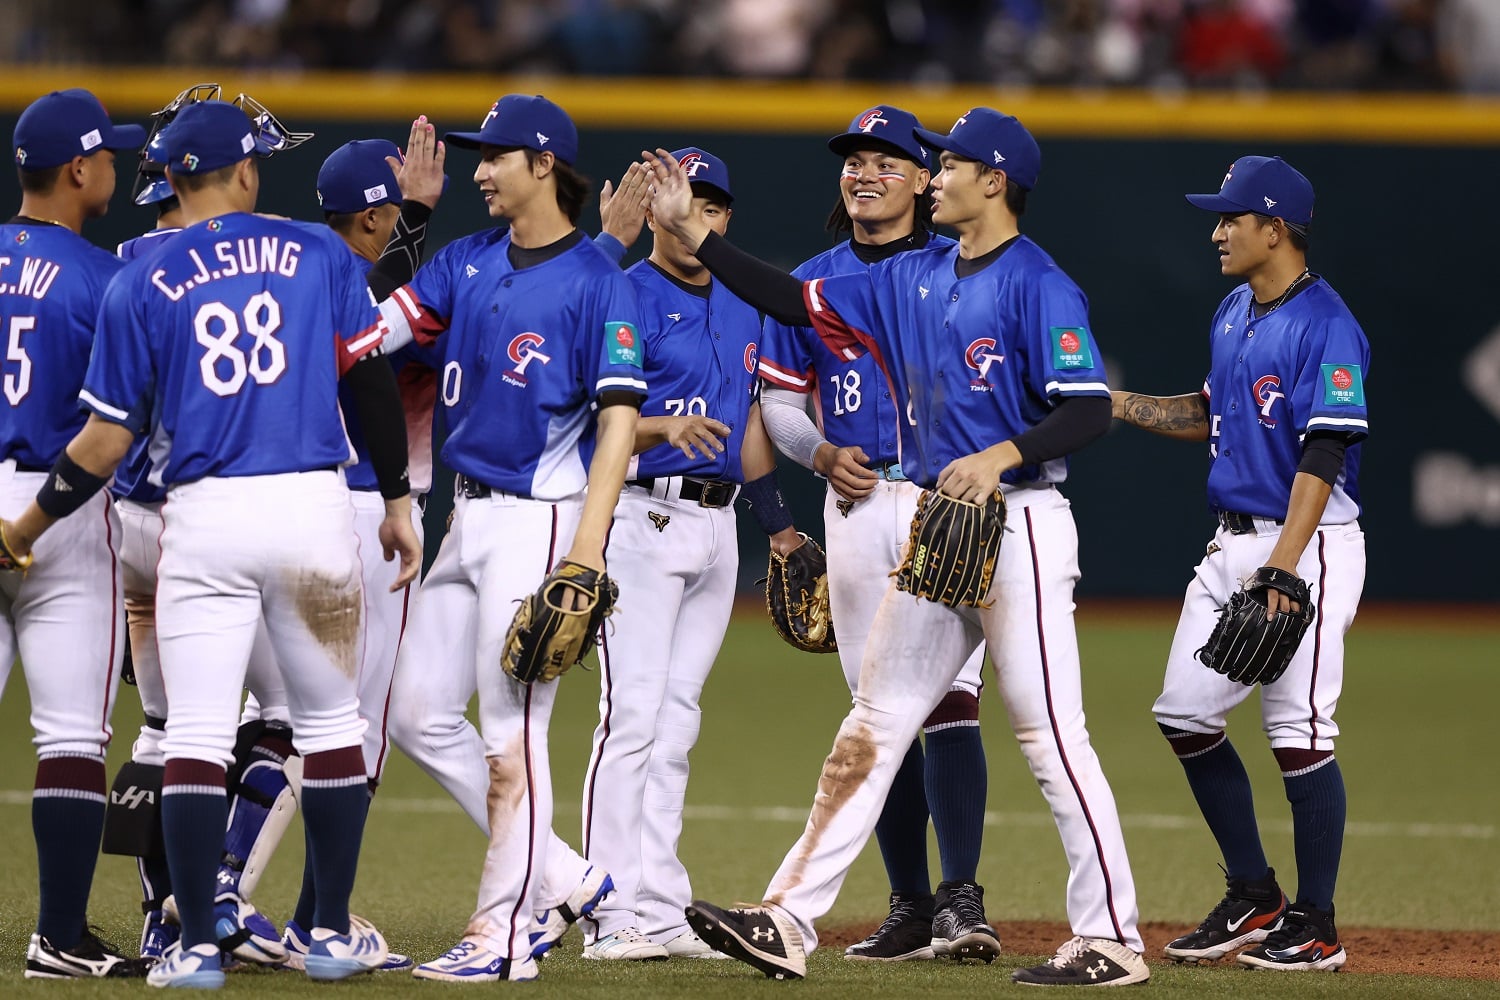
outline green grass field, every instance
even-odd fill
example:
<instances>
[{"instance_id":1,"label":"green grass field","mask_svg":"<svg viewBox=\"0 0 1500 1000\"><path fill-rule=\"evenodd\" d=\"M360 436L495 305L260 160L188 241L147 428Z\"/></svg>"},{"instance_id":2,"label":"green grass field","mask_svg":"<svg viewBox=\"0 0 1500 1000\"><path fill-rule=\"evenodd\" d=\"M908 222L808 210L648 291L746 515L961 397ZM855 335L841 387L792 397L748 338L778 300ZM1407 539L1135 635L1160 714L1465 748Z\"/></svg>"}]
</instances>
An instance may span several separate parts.
<instances>
[{"instance_id":1,"label":"green grass field","mask_svg":"<svg viewBox=\"0 0 1500 1000\"><path fill-rule=\"evenodd\" d=\"M1339 755L1349 788L1349 826L1338 898L1340 927L1500 931L1500 805L1492 770L1500 756L1500 729L1491 717L1500 693L1500 623L1428 624L1406 615L1366 613L1351 636ZM755 616L737 617L704 698L704 732L696 752L682 852L700 895L718 902L756 898L803 824L818 770L849 699L835 660L791 651ZM1142 610L1127 614L1084 611L1080 626L1091 731L1122 813L1144 921L1193 924L1223 892L1216 853L1180 772L1149 717L1172 624L1170 613ZM395 948L428 959L456 941L472 908L484 839L432 781L396 753L371 812L354 909L377 922ZM831 949L816 952L804 984L769 983L738 963L680 962L629 967L580 961L571 935L527 996L748 998L785 990L822 997L971 997L976 991L1026 993L1009 982L1008 969L1038 957L1007 953L992 967L923 963L873 968L842 962ZM1011 739L998 698L982 705L989 760L989 813L980 875L991 920L1062 920L1066 866L1046 807ZM22 677L16 670L0 711L0 909L0 995L117 995L146 988L138 983L29 983L20 976L36 906L35 863L28 809L34 767ZM1347 974L1313 977L1153 965L1152 993L1167 996L1500 997L1500 982ZM576 670L566 677L551 731L559 833L576 842L582 777L597 709L597 675ZM1268 853L1291 885L1295 880L1287 809L1276 768L1249 704L1232 720L1231 731L1254 779ZM92 919L117 943L130 948L139 931L138 884L130 862L104 857L95 880ZM448 988L393 975L321 988L291 973L232 974L230 992L434 994ZM826 925L874 922L885 913L884 872L872 844L853 871ZM255 900L274 919L285 919L300 880L300 835L294 827ZM116 712L111 771L127 755L140 715L129 689Z\"/></svg>"}]
</instances>

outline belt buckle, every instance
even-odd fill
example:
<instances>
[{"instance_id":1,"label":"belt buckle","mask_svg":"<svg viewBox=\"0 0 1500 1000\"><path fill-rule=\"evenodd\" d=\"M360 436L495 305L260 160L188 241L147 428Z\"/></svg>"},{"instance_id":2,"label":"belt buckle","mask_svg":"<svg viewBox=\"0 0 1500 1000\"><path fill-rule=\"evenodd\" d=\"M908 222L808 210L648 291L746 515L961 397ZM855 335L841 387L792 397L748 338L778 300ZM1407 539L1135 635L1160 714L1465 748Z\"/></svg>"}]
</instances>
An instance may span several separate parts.
<instances>
[{"instance_id":1,"label":"belt buckle","mask_svg":"<svg viewBox=\"0 0 1500 1000\"><path fill-rule=\"evenodd\" d=\"M729 505L733 497L734 485L729 483L717 481L703 481L701 485L702 492L698 500L699 506L707 508L721 508Z\"/></svg>"},{"instance_id":2,"label":"belt buckle","mask_svg":"<svg viewBox=\"0 0 1500 1000\"><path fill-rule=\"evenodd\" d=\"M889 481L904 481L908 478L905 474L901 466L900 462L887 462L877 466L877 470L881 477Z\"/></svg>"}]
</instances>

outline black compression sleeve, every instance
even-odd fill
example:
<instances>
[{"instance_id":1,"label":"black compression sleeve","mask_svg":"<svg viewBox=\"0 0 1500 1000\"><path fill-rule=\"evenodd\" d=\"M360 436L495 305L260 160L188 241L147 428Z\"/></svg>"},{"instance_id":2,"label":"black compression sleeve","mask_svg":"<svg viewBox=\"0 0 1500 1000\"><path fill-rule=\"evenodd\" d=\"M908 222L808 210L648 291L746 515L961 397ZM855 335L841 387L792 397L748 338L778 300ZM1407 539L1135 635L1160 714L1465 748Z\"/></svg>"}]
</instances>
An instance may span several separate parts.
<instances>
[{"instance_id":1,"label":"black compression sleeve","mask_svg":"<svg viewBox=\"0 0 1500 1000\"><path fill-rule=\"evenodd\" d=\"M1305 442L1301 459L1297 470L1315 476L1331 486L1336 484L1339 475L1342 470L1348 441L1346 435L1325 432L1310 434Z\"/></svg>"},{"instance_id":2,"label":"black compression sleeve","mask_svg":"<svg viewBox=\"0 0 1500 1000\"><path fill-rule=\"evenodd\" d=\"M784 271L736 247L717 233L710 232L695 254L701 263L734 294L758 310L785 324L795 326L811 326L811 321L803 297L803 282Z\"/></svg>"},{"instance_id":3,"label":"black compression sleeve","mask_svg":"<svg viewBox=\"0 0 1500 1000\"><path fill-rule=\"evenodd\" d=\"M1033 465L1073 453L1104 434L1111 424L1111 399L1102 397L1079 397L1063 398L1052 411L1038 423L1011 440L1021 454L1024 465Z\"/></svg>"},{"instance_id":4,"label":"black compression sleeve","mask_svg":"<svg viewBox=\"0 0 1500 1000\"><path fill-rule=\"evenodd\" d=\"M354 398L357 416L364 431L366 443L382 497L389 500L409 496L410 489L405 419L395 375L388 360L382 356L366 356L355 363L343 377Z\"/></svg>"},{"instance_id":5,"label":"black compression sleeve","mask_svg":"<svg viewBox=\"0 0 1500 1000\"><path fill-rule=\"evenodd\" d=\"M368 274L368 283L377 300L384 300L397 289L411 280L420 265L424 249L428 223L433 210L421 202L404 201L387 247Z\"/></svg>"}]
</instances>

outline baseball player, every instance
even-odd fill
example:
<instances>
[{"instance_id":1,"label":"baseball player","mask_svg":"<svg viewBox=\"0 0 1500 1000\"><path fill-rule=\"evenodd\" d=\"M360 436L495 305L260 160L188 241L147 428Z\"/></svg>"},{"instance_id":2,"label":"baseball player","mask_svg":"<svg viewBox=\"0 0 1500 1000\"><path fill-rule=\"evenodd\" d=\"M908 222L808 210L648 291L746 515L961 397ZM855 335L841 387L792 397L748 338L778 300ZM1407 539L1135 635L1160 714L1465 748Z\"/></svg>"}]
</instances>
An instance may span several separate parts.
<instances>
[{"instance_id":1,"label":"baseball player","mask_svg":"<svg viewBox=\"0 0 1500 1000\"><path fill-rule=\"evenodd\" d=\"M97 495L139 432L149 431L159 463L150 474L169 488L163 515L156 616L163 677L172 695L163 752L162 822L182 938L147 975L152 985L214 987L224 982L215 924L215 883L226 821L225 770L233 758L236 717L245 668L262 612L285 683L303 769L302 806L319 878L318 908L306 970L313 979L339 979L380 966L388 952L379 931L347 914L367 802L355 676L361 590L349 495L338 467L351 456L335 397L339 375L352 379L387 508L380 535L387 558L401 554L398 588L416 576L421 548L411 527L404 430L394 378L384 360L365 361L379 346L385 328L348 250L324 227L251 216L258 190L254 123L234 104L205 100L184 109L157 140L188 225L178 236L130 264L110 284L100 309L100 332L79 399L92 411L88 421L54 465L32 504L13 522L1 522L10 558L24 560L44 530Z\"/></svg>"},{"instance_id":2,"label":"baseball player","mask_svg":"<svg viewBox=\"0 0 1500 1000\"><path fill-rule=\"evenodd\" d=\"M124 639L118 557L119 525L105 496L87 502L87 510L39 546L37 566L30 573L0 573L0 691L18 654L27 678L38 759L32 805L40 890L39 917L27 949L26 978L66 978L141 974L140 963L125 959L87 929L86 912L105 813L105 762ZM115 189L115 152L141 146L146 131L138 125L114 125L94 94L73 88L39 97L18 118L12 144L23 199L18 213L0 227L0 330L8 343L3 370L4 406L0 406L0 516L14 518L25 508L84 419L76 401L94 341L97 303L122 262L80 236L85 221L105 215Z\"/></svg>"},{"instance_id":3,"label":"baseball player","mask_svg":"<svg viewBox=\"0 0 1500 1000\"><path fill-rule=\"evenodd\" d=\"M843 670L851 692L856 691L869 628L906 539L920 491L901 469L902 456L914 453L909 426L872 356L849 360L828 350L810 327L790 327L767 318L759 361L766 426L782 452L828 479L824 516L829 558L829 590ZM870 937L847 948L846 959L890 961L949 957L994 959L1000 944L984 913L982 889L976 882L987 790L987 769L978 722L983 648L975 649L936 709L922 724L927 744L914 740L898 768L875 831L891 885L889 916ZM906 250L950 246L953 241L929 232L931 152L915 139L916 117L899 108L881 104L856 115L846 131L828 140L829 149L843 160L838 199L829 227L851 238L799 266L792 275L803 280L858 272ZM927 865L927 824L931 813L944 875L934 901ZM818 423L806 410L812 400Z\"/></svg>"},{"instance_id":4,"label":"baseball player","mask_svg":"<svg viewBox=\"0 0 1500 1000\"><path fill-rule=\"evenodd\" d=\"M1167 663L1163 690L1153 709L1223 856L1229 891L1197 929L1167 944L1166 955L1179 961L1215 960L1252 944L1237 959L1247 966L1298 971L1337 970L1347 960L1334 923L1333 899L1346 818L1345 788L1333 748L1339 729L1333 718L1343 682L1344 637L1356 613L1366 567L1358 488L1361 443L1369 429L1363 381L1369 371L1369 341L1343 301L1305 262L1315 194L1309 180L1279 157L1246 156L1234 161L1217 194L1188 195L1189 203L1219 215L1212 235L1222 274L1244 280L1222 301L1209 328L1211 367L1201 392L1169 397L1114 392L1114 414L1127 423L1178 439L1209 442L1208 500L1220 524L1189 586ZM1196 659L1230 597L1264 566L1309 582L1316 617L1283 675L1261 687L1261 716L1291 807L1297 876L1296 900L1289 904L1262 849L1246 770L1224 731L1226 715L1253 690L1205 667ZM1272 606L1297 611L1286 594L1270 589Z\"/></svg>"},{"instance_id":5,"label":"baseball player","mask_svg":"<svg viewBox=\"0 0 1500 1000\"><path fill-rule=\"evenodd\" d=\"M958 245L901 253L862 272L802 283L739 252L686 217L683 175L667 154L647 156L655 177L654 216L738 293L785 324L814 326L826 346L851 358L875 352L904 412L910 406L917 452L902 467L918 485L971 503L1004 491L1012 526L998 556L988 609L955 608L888 589L871 628L854 704L825 763L807 828L771 882L762 905L728 910L700 901L688 909L689 923L710 943L776 978L802 978L815 938L812 922L830 907L848 869L872 831L894 775L924 719L937 707L982 636L988 642L1010 721L1057 824L1070 867L1067 904L1074 935L1047 964L1014 972L1016 981L1036 985L1104 986L1147 981L1133 882L1112 794L1090 745L1083 715L1072 594L1078 574L1076 532L1067 502L1055 487L1066 477L1066 456L1105 431L1108 392L1082 292L1017 225L1039 171L1040 149L1016 118L977 107L959 118L948 135L917 129L918 141L942 151L934 188L934 220L959 232Z\"/></svg>"},{"instance_id":6,"label":"baseball player","mask_svg":"<svg viewBox=\"0 0 1500 1000\"><path fill-rule=\"evenodd\" d=\"M719 651L732 609L739 561L733 501L743 489L775 548L784 554L802 544L775 485L773 453L760 421L756 373L760 313L724 289L678 241L647 220L654 233L651 255L627 271L639 297L649 396L642 408L626 487L615 510L606 556L622 595L601 642L600 716L584 786L583 845L588 861L609 871L615 888L588 918L584 958L610 961L722 956L687 927L683 909L692 899L689 876L677 854L688 775L688 756L700 730L700 694ZM690 178L693 216L717 233L725 232L733 212L729 173L722 159L691 146L674 154Z\"/></svg>"},{"instance_id":7,"label":"baseball player","mask_svg":"<svg viewBox=\"0 0 1500 1000\"><path fill-rule=\"evenodd\" d=\"M109 486L121 524L120 556L126 617L133 654L131 678L141 699L144 720L131 757L116 776L106 817L103 852L135 856L142 887L144 921L139 956L152 965L178 937L170 876L160 829L160 792L164 761L160 746L165 733L167 698L160 667L154 615L165 487L151 479L152 459L148 438L137 438ZM215 928L224 950L244 962L275 965L287 960L275 926L247 901L285 823L262 836L265 816L280 815L288 823L295 804L284 770L290 766L294 782L301 767L293 749L285 694L266 631L259 629L246 672L247 686L270 707L256 714L256 724L242 728L226 787L233 798L226 837L225 876L215 903ZM157 206L157 228L120 245L116 253L126 261L148 253L182 228L182 208L159 159L161 144L148 141L138 168L136 204ZM255 133L255 154L262 159L300 144L312 134L292 132L257 102L242 93L235 103L253 108L262 123ZM218 84L198 84L183 91L153 116L151 141L188 105L221 96Z\"/></svg>"},{"instance_id":8,"label":"baseball player","mask_svg":"<svg viewBox=\"0 0 1500 1000\"><path fill-rule=\"evenodd\" d=\"M463 937L450 951L413 971L418 978L471 982L536 979L531 938L540 878L550 859L552 799L546 739L556 684L520 684L502 671L500 651L515 605L562 557L601 570L604 542L632 449L638 406L646 394L636 294L624 274L575 228L588 184L572 167L577 151L577 129L563 109L542 97L507 95L492 105L477 131L446 134L449 144L480 151L474 178L492 218L508 220L509 230L490 229L448 245L381 306L394 348L412 340L441 349L440 398L448 430L443 460L458 472L454 521L425 580L396 663L397 679L435 664L472 664L478 689L486 766L489 843L476 910Z\"/></svg>"}]
</instances>

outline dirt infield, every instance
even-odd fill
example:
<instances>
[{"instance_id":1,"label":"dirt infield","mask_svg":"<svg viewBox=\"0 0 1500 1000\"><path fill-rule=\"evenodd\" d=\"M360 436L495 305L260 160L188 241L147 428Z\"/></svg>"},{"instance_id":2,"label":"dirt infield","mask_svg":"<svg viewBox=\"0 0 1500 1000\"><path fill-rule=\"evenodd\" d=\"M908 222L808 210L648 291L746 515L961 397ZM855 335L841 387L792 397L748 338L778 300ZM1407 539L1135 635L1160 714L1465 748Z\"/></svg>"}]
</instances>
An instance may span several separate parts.
<instances>
[{"instance_id":1,"label":"dirt infield","mask_svg":"<svg viewBox=\"0 0 1500 1000\"><path fill-rule=\"evenodd\" d=\"M1500 932L1429 931L1402 929L1343 929L1339 932L1350 957L1342 972L1360 974L1422 975L1461 979L1500 981ZM1065 924L1045 922L1001 922L997 925L1005 955L1048 955L1072 934ZM1141 929L1152 961L1161 961L1162 948L1171 939L1193 928L1174 924L1144 924ZM872 932L873 925L848 925L819 930L819 946L841 950Z\"/></svg>"}]
</instances>

